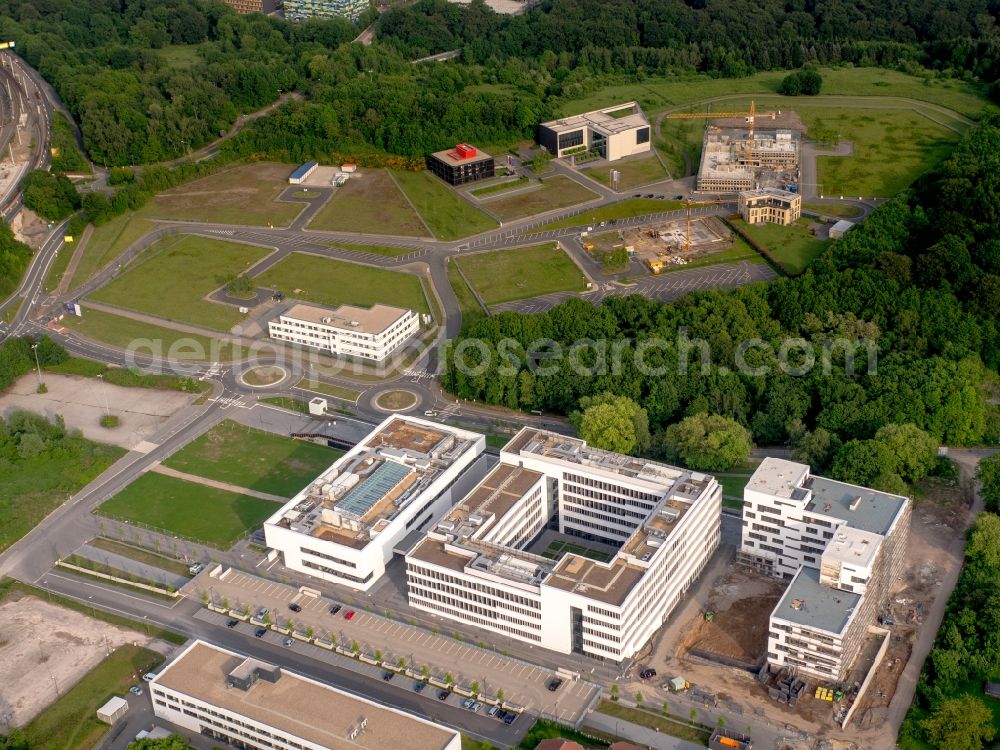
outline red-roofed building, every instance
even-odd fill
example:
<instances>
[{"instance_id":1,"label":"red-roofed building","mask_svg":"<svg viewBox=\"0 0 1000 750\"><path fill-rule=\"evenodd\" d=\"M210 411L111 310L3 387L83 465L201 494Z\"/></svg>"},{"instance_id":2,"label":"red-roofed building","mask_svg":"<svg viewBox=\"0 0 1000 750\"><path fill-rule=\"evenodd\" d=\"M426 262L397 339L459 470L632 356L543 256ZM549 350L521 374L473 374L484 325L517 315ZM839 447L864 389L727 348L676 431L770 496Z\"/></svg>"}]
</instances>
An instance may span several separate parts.
<instances>
[{"instance_id":1,"label":"red-roofed building","mask_svg":"<svg viewBox=\"0 0 1000 750\"><path fill-rule=\"evenodd\" d=\"M552 738L541 741L534 750L584 750L582 746L577 742L566 740L562 738Z\"/></svg>"}]
</instances>

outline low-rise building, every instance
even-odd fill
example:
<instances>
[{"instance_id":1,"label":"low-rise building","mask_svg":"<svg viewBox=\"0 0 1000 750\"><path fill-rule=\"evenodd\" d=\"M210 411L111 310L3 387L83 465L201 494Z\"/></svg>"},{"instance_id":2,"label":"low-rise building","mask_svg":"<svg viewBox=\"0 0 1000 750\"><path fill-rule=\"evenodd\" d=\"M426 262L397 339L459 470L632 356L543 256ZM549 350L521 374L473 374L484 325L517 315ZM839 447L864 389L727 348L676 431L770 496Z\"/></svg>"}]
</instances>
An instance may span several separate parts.
<instances>
[{"instance_id":1,"label":"low-rise building","mask_svg":"<svg viewBox=\"0 0 1000 750\"><path fill-rule=\"evenodd\" d=\"M765 188L756 190L740 191L738 198L738 209L743 220L750 224L767 223L773 223L787 226L797 221L801 215L801 198L799 194L775 188Z\"/></svg>"},{"instance_id":2,"label":"low-rise building","mask_svg":"<svg viewBox=\"0 0 1000 750\"><path fill-rule=\"evenodd\" d=\"M408 416L389 416L365 438L264 522L266 545L280 553L287 568L363 591L371 587L383 574L397 543L407 534L427 527L455 502L453 494L482 477L481 471L469 468L486 447L484 435Z\"/></svg>"},{"instance_id":3,"label":"low-rise building","mask_svg":"<svg viewBox=\"0 0 1000 750\"><path fill-rule=\"evenodd\" d=\"M304 163L295 169L290 175L288 179L289 184L296 185L302 184L318 167L318 162L312 161Z\"/></svg>"},{"instance_id":4,"label":"low-rise building","mask_svg":"<svg viewBox=\"0 0 1000 750\"><path fill-rule=\"evenodd\" d=\"M332 310L304 304L296 304L268 323L269 336L274 339L326 351L336 356L345 356L371 361L382 362L420 330L420 316L415 311L379 304L366 308L344 305Z\"/></svg>"},{"instance_id":5,"label":"low-rise building","mask_svg":"<svg viewBox=\"0 0 1000 750\"><path fill-rule=\"evenodd\" d=\"M854 227L854 223L846 220L839 220L832 225L829 231L829 235L830 239L838 239L842 237Z\"/></svg>"},{"instance_id":6,"label":"low-rise building","mask_svg":"<svg viewBox=\"0 0 1000 750\"><path fill-rule=\"evenodd\" d=\"M461 185L495 176L495 163L493 158L490 154L480 151L470 144L458 144L455 149L439 151L432 154L427 158L427 166L430 171L451 185Z\"/></svg>"},{"instance_id":7,"label":"low-rise building","mask_svg":"<svg viewBox=\"0 0 1000 750\"><path fill-rule=\"evenodd\" d=\"M124 699L118 696L113 696L102 706L97 711L97 719L108 724L113 724L119 719L123 717L127 714L129 707L128 702Z\"/></svg>"},{"instance_id":8,"label":"low-rise building","mask_svg":"<svg viewBox=\"0 0 1000 750\"><path fill-rule=\"evenodd\" d=\"M745 487L740 559L761 572L792 581L770 617L767 660L773 665L793 667L807 674L834 680L843 679L860 650L865 635L876 620L880 609L888 604L895 582L901 577L909 531L910 502L907 498L811 475L808 465L767 457L758 468Z\"/></svg>"},{"instance_id":9,"label":"low-rise building","mask_svg":"<svg viewBox=\"0 0 1000 750\"><path fill-rule=\"evenodd\" d=\"M284 14L287 19L295 21L316 17L323 18L342 17L354 20L371 5L365 0L283 0Z\"/></svg>"},{"instance_id":10,"label":"low-rise building","mask_svg":"<svg viewBox=\"0 0 1000 750\"><path fill-rule=\"evenodd\" d=\"M718 547L720 531L721 487L711 476L589 447L584 441L533 428L524 428L501 452L501 461L475 489L460 500L406 555L408 600L412 607L562 653L581 653L618 662L633 656L660 627ZM551 559L525 549L548 527L577 538L595 541L614 551L603 561L572 552Z\"/></svg>"},{"instance_id":11,"label":"low-rise building","mask_svg":"<svg viewBox=\"0 0 1000 750\"><path fill-rule=\"evenodd\" d=\"M608 161L615 161L624 157L651 151L649 123L638 104L633 101L544 123L538 127L538 143L556 157L589 151L594 151Z\"/></svg>"},{"instance_id":12,"label":"low-rise building","mask_svg":"<svg viewBox=\"0 0 1000 750\"><path fill-rule=\"evenodd\" d=\"M155 717L216 742L240 748L270 748L277 750L384 750L389 747L410 750L461 750L461 736L457 731L417 716L365 699L274 665L196 639L149 684Z\"/></svg>"}]
</instances>

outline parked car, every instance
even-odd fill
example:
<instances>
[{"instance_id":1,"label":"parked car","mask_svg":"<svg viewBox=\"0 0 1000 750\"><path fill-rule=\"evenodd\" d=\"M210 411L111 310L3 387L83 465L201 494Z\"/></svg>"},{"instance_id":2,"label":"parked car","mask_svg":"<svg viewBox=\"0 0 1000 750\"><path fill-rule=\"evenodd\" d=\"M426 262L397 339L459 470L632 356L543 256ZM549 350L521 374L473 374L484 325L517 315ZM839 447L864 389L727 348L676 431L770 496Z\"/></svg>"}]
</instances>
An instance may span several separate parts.
<instances>
[{"instance_id":1,"label":"parked car","mask_svg":"<svg viewBox=\"0 0 1000 750\"><path fill-rule=\"evenodd\" d=\"M336 614L342 609L341 605L337 604L335 604L330 607L329 612L332 616Z\"/></svg>"},{"instance_id":2,"label":"parked car","mask_svg":"<svg viewBox=\"0 0 1000 750\"><path fill-rule=\"evenodd\" d=\"M357 613L353 610L349 610L344 614L344 619L349 621L353 619Z\"/></svg>"},{"instance_id":3,"label":"parked car","mask_svg":"<svg viewBox=\"0 0 1000 750\"><path fill-rule=\"evenodd\" d=\"M470 709L473 705L475 703L474 699L470 698L468 698L463 701L462 706L466 709Z\"/></svg>"},{"instance_id":4,"label":"parked car","mask_svg":"<svg viewBox=\"0 0 1000 750\"><path fill-rule=\"evenodd\" d=\"M234 619L229 619L226 624L228 628L234 628L238 625L238 620Z\"/></svg>"},{"instance_id":5,"label":"parked car","mask_svg":"<svg viewBox=\"0 0 1000 750\"><path fill-rule=\"evenodd\" d=\"M143 694L142 688L137 685L133 686L128 691L133 694L138 696Z\"/></svg>"},{"instance_id":6,"label":"parked car","mask_svg":"<svg viewBox=\"0 0 1000 750\"><path fill-rule=\"evenodd\" d=\"M395 674L391 671L385 671L382 675L382 679L387 682L392 680Z\"/></svg>"},{"instance_id":7,"label":"parked car","mask_svg":"<svg viewBox=\"0 0 1000 750\"><path fill-rule=\"evenodd\" d=\"M267 630L264 628L257 628L254 633L254 637L261 638L266 634Z\"/></svg>"},{"instance_id":8,"label":"parked car","mask_svg":"<svg viewBox=\"0 0 1000 750\"><path fill-rule=\"evenodd\" d=\"M652 199L655 197L654 194L646 194L644 197L648 199Z\"/></svg>"},{"instance_id":9,"label":"parked car","mask_svg":"<svg viewBox=\"0 0 1000 750\"><path fill-rule=\"evenodd\" d=\"M558 678L552 678L547 684L547 689L551 692L556 691L562 684L562 679Z\"/></svg>"},{"instance_id":10,"label":"parked car","mask_svg":"<svg viewBox=\"0 0 1000 750\"><path fill-rule=\"evenodd\" d=\"M675 198L675 200L683 200L685 196L681 195L676 195Z\"/></svg>"},{"instance_id":11,"label":"parked car","mask_svg":"<svg viewBox=\"0 0 1000 750\"><path fill-rule=\"evenodd\" d=\"M518 714L514 712L505 712L503 719L504 723L508 725L512 725L517 718Z\"/></svg>"},{"instance_id":12,"label":"parked car","mask_svg":"<svg viewBox=\"0 0 1000 750\"><path fill-rule=\"evenodd\" d=\"M288 604L288 609L294 612L300 612L303 608L298 604L294 602Z\"/></svg>"},{"instance_id":13,"label":"parked car","mask_svg":"<svg viewBox=\"0 0 1000 750\"><path fill-rule=\"evenodd\" d=\"M438 700L443 701L447 700L450 694L450 692L446 690L439 691L437 696Z\"/></svg>"},{"instance_id":14,"label":"parked car","mask_svg":"<svg viewBox=\"0 0 1000 750\"><path fill-rule=\"evenodd\" d=\"M287 637L283 639L283 645L286 647L291 647L294 643L294 639L291 637Z\"/></svg>"},{"instance_id":15,"label":"parked car","mask_svg":"<svg viewBox=\"0 0 1000 750\"><path fill-rule=\"evenodd\" d=\"M480 701L475 701L469 709L474 712L478 712L482 710L483 705Z\"/></svg>"},{"instance_id":16,"label":"parked car","mask_svg":"<svg viewBox=\"0 0 1000 750\"><path fill-rule=\"evenodd\" d=\"M256 615L257 619L261 619L269 613L269 608L263 607L257 611Z\"/></svg>"},{"instance_id":17,"label":"parked car","mask_svg":"<svg viewBox=\"0 0 1000 750\"><path fill-rule=\"evenodd\" d=\"M204 569L204 565L201 563L195 563L189 567L189 573L192 575L197 575Z\"/></svg>"},{"instance_id":18,"label":"parked car","mask_svg":"<svg viewBox=\"0 0 1000 750\"><path fill-rule=\"evenodd\" d=\"M632 198L641 198L642 196L642 194L640 194L636 193L638 194L633 194Z\"/></svg>"},{"instance_id":19,"label":"parked car","mask_svg":"<svg viewBox=\"0 0 1000 750\"><path fill-rule=\"evenodd\" d=\"M413 686L413 690L418 693L422 692L426 687L427 683L421 680L415 682Z\"/></svg>"},{"instance_id":20,"label":"parked car","mask_svg":"<svg viewBox=\"0 0 1000 750\"><path fill-rule=\"evenodd\" d=\"M157 676L153 673L149 672L143 675L142 679L147 682L151 682Z\"/></svg>"},{"instance_id":21,"label":"parked car","mask_svg":"<svg viewBox=\"0 0 1000 750\"><path fill-rule=\"evenodd\" d=\"M656 669L650 668L645 668L639 672L640 679L645 680L651 679L657 675Z\"/></svg>"},{"instance_id":22,"label":"parked car","mask_svg":"<svg viewBox=\"0 0 1000 750\"><path fill-rule=\"evenodd\" d=\"M487 711L487 715L495 718L502 719L503 710L497 705L495 705L490 707Z\"/></svg>"}]
</instances>

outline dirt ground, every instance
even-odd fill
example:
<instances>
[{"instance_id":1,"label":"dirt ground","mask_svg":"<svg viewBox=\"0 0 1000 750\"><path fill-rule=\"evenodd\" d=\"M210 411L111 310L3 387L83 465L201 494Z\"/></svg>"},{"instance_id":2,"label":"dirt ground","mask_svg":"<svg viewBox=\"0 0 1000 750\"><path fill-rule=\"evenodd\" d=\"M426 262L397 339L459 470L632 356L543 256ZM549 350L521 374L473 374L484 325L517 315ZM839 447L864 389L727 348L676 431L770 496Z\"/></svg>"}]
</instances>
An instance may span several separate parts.
<instances>
[{"instance_id":1,"label":"dirt ground","mask_svg":"<svg viewBox=\"0 0 1000 750\"><path fill-rule=\"evenodd\" d=\"M79 429L88 439L132 449L158 429L164 420L191 401L192 395L179 392L144 388L129 388L111 385L93 378L43 373L43 380L48 390L46 394L36 394L37 375L32 373L24 376L0 396L0 414L5 416L15 409L24 409L44 414L51 419L57 414L62 415L68 427ZM121 418L119 426L109 429L100 426L99 422L108 407Z\"/></svg>"},{"instance_id":2,"label":"dirt ground","mask_svg":"<svg viewBox=\"0 0 1000 750\"><path fill-rule=\"evenodd\" d=\"M46 222L29 209L23 208L16 216L11 223L11 227L14 232L16 239L27 244L36 250L41 247L49 233Z\"/></svg>"},{"instance_id":3,"label":"dirt ground","mask_svg":"<svg viewBox=\"0 0 1000 750\"><path fill-rule=\"evenodd\" d=\"M632 247L638 260L647 265L651 261L662 261L668 266L681 260L688 261L727 249L732 245L732 232L719 220L713 217L708 218L692 217L690 244L688 251L681 248L687 237L687 228L685 220L664 222L651 227L633 228L599 234L591 238L596 250L607 252L622 246Z\"/></svg>"},{"instance_id":4,"label":"dirt ground","mask_svg":"<svg viewBox=\"0 0 1000 750\"><path fill-rule=\"evenodd\" d=\"M147 644L151 641L146 635L114 626L30 596L0 602L0 711L6 723L22 727L100 662L112 650L126 643Z\"/></svg>"},{"instance_id":5,"label":"dirt ground","mask_svg":"<svg viewBox=\"0 0 1000 750\"><path fill-rule=\"evenodd\" d=\"M784 590L784 583L734 568L712 588L708 605L714 616L710 622L701 616L691 623L688 635L678 647L676 656L682 657L693 648L749 663L757 663L765 656L769 617Z\"/></svg>"}]
</instances>

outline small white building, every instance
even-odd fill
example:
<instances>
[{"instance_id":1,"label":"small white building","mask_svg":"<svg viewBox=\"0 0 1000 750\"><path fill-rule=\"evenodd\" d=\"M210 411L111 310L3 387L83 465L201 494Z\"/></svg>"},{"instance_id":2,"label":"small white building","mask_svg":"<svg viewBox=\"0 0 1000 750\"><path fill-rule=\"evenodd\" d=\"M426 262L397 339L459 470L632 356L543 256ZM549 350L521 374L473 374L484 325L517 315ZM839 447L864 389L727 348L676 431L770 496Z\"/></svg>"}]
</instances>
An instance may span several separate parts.
<instances>
[{"instance_id":1,"label":"small white building","mask_svg":"<svg viewBox=\"0 0 1000 750\"><path fill-rule=\"evenodd\" d=\"M593 150L610 162L627 156L649 152L651 148L650 125L637 102L633 101L544 123L538 127L538 143L557 157Z\"/></svg>"},{"instance_id":2,"label":"small white building","mask_svg":"<svg viewBox=\"0 0 1000 750\"><path fill-rule=\"evenodd\" d=\"M330 352L336 356L346 356L366 360L382 362L420 330L420 316L415 311L379 304L366 308L344 305L332 310L304 304L296 304L267 325L271 338Z\"/></svg>"},{"instance_id":3,"label":"small white building","mask_svg":"<svg viewBox=\"0 0 1000 750\"><path fill-rule=\"evenodd\" d=\"M108 724L114 724L114 722L123 717L128 711L128 702L124 699L115 695L97 710L97 719Z\"/></svg>"},{"instance_id":4,"label":"small white building","mask_svg":"<svg viewBox=\"0 0 1000 750\"><path fill-rule=\"evenodd\" d=\"M455 730L423 718L366 699L276 666L196 639L149 684L155 717L226 746L283 750L383 750L395 748L410 750L461 750L461 735Z\"/></svg>"},{"instance_id":5,"label":"small white building","mask_svg":"<svg viewBox=\"0 0 1000 750\"><path fill-rule=\"evenodd\" d=\"M807 465L771 457L764 460L744 488L743 527L740 558L762 572L792 581L770 617L767 660L773 665L796 667L800 672L832 680L844 679L860 649L864 638L901 574L909 532L910 501L906 498L812 475Z\"/></svg>"},{"instance_id":6,"label":"small white building","mask_svg":"<svg viewBox=\"0 0 1000 750\"><path fill-rule=\"evenodd\" d=\"M412 417L398 415L388 417L365 438L263 523L267 547L280 551L285 565L295 571L360 590L367 590L382 576L398 542L409 533L426 527L454 504L454 496L464 487L460 480L473 483L483 476L481 470L470 467L485 448L484 435Z\"/></svg>"},{"instance_id":7,"label":"small white building","mask_svg":"<svg viewBox=\"0 0 1000 750\"><path fill-rule=\"evenodd\" d=\"M562 653L581 653L617 662L634 656L662 625L718 547L720 536L721 488L712 476L593 448L580 439L526 427L501 452L501 463L438 522L406 556L408 601L412 607ZM525 550L557 514L560 533L600 543L610 552L604 562L571 552L552 559Z\"/></svg>"},{"instance_id":8,"label":"small white building","mask_svg":"<svg viewBox=\"0 0 1000 750\"><path fill-rule=\"evenodd\" d=\"M843 219L838 221L830 227L829 234L830 239L839 239L851 229L854 227L854 223Z\"/></svg>"},{"instance_id":9,"label":"small white building","mask_svg":"<svg viewBox=\"0 0 1000 750\"><path fill-rule=\"evenodd\" d=\"M294 170L289 177L288 182L292 185L298 185L303 183L318 167L318 162L312 161L301 165Z\"/></svg>"}]
</instances>

